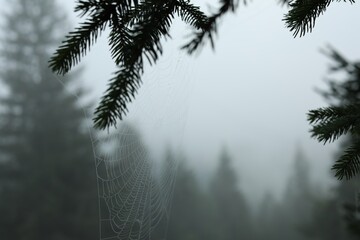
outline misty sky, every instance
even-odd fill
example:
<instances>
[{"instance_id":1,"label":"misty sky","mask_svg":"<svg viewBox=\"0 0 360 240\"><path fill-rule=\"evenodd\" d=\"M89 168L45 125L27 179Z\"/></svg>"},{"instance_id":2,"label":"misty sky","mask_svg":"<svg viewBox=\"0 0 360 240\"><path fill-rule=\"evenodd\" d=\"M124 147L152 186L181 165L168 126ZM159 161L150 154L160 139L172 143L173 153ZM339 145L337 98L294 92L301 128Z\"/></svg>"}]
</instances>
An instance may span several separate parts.
<instances>
[{"instance_id":1,"label":"misty sky","mask_svg":"<svg viewBox=\"0 0 360 240\"><path fill-rule=\"evenodd\" d=\"M128 121L137 124L143 133L145 141L159 154L169 142L177 149L182 149L192 165L205 172L213 171L221 147L226 146L230 152L240 176L241 186L247 193L256 195L267 189L284 186L297 147L301 147L313 165L313 174L316 181L328 176L335 145L325 146L310 138L306 115L308 110L327 105L313 88L327 88L324 82L329 60L318 51L329 43L351 60L360 59L360 51L357 46L360 41L360 35L357 29L360 21L360 5L345 3L332 3L325 15L318 18L314 31L301 38L294 38L281 20L287 9L278 5L277 1L261 0L254 0L245 7L240 6L236 15L227 15L221 22L215 52L207 44L197 56L187 56L185 52L179 50L180 46L186 42L192 29L177 21L172 30L172 39L164 45L164 54L155 67L146 67L142 86L137 97L129 109ZM88 55L82 60L85 70L83 79L97 102L106 88L107 81L116 68L112 62L105 33ZM75 0L64 0L60 2L65 6L74 25L80 20L72 12Z\"/></svg>"}]
</instances>

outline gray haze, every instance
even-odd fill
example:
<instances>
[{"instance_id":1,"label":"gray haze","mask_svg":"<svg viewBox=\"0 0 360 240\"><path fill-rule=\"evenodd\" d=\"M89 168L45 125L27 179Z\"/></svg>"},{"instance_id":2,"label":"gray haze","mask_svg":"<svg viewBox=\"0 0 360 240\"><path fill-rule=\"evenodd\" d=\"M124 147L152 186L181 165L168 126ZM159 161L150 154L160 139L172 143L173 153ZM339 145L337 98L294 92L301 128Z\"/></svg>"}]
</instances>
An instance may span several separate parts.
<instances>
[{"instance_id":1,"label":"gray haze","mask_svg":"<svg viewBox=\"0 0 360 240\"><path fill-rule=\"evenodd\" d=\"M318 51L329 43L351 60L360 56L360 49L354 48L360 41L360 36L355 30L360 22L359 5L346 3L333 3L325 14L318 19L314 31L304 37L294 39L281 20L287 9L278 5L277 1L255 0L244 7L240 7L237 14L225 17L220 25L214 53L207 44L198 56L188 56L178 48L186 41L191 29L179 23L175 24L172 34L172 40L166 42L164 55L156 66L145 68L144 84L134 102L129 109L128 121L137 124L155 155L162 155L163 147L170 143L177 149L183 150L191 165L195 166L203 173L211 172L216 164L217 158L222 147L226 146L230 152L240 176L241 186L249 196L258 196L266 189L276 189L277 194L281 192L290 173L296 148L302 148L312 164L315 181L322 181L331 177L329 171L336 145L323 146L310 137L306 114L308 110L327 105L320 96L314 92L314 88L326 88L324 81L329 60ZM84 59L82 65L85 69L84 80L97 102L106 88L107 81L116 68L112 62L104 33L101 39ZM67 9L74 25L80 21L72 11L75 1L67 0L62 2Z\"/></svg>"}]
</instances>

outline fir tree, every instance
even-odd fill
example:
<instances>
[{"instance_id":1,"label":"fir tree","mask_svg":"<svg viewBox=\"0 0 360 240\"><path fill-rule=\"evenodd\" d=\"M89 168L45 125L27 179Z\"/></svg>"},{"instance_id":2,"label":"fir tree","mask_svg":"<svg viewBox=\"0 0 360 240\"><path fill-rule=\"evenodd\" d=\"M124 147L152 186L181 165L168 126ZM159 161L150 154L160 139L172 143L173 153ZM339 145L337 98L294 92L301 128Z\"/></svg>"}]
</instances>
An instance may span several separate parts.
<instances>
[{"instance_id":1,"label":"fir tree","mask_svg":"<svg viewBox=\"0 0 360 240\"><path fill-rule=\"evenodd\" d=\"M314 192L312 188L313 185L311 181L310 170L309 163L301 149L297 149L295 156L294 163L291 175L286 187L284 196L282 201L282 220L281 220L286 227L282 230L280 230L283 234L282 239L307 239L306 234L306 226L309 224L311 217Z\"/></svg>"},{"instance_id":2,"label":"fir tree","mask_svg":"<svg viewBox=\"0 0 360 240\"><path fill-rule=\"evenodd\" d=\"M167 239L179 240L186 239L192 240L209 239L219 239L214 237L214 232L217 228L211 228L210 221L211 213L210 211L209 200L201 189L193 171L189 169L184 161L180 161L177 172L176 181L174 188L174 192L169 223L167 233Z\"/></svg>"},{"instance_id":3,"label":"fir tree","mask_svg":"<svg viewBox=\"0 0 360 240\"><path fill-rule=\"evenodd\" d=\"M220 156L220 159L218 167L212 180L211 190L211 194L213 197L215 203L216 215L218 222L218 232L217 239L229 240L234 239L252 239L254 238L251 225L251 214L245 198L238 187L238 180L236 174L231 165L231 159L227 151L223 150Z\"/></svg>"},{"instance_id":4,"label":"fir tree","mask_svg":"<svg viewBox=\"0 0 360 240\"><path fill-rule=\"evenodd\" d=\"M351 134L347 134L342 140L340 147L340 151L346 153L341 155L332 168L339 179L346 178L350 180L339 182L338 186L334 189L332 198L323 201L325 206L329 206L327 210L332 206L335 212L331 214L332 218L341 223L333 230L338 228L337 235L342 235L341 239L355 239L359 236L360 228L359 222L356 216L360 210L356 208L359 202L358 196L359 186L359 176L355 176L359 171L358 167L360 163L357 154L349 154L351 149L355 149L360 140L358 133L358 125L354 124ZM343 73L344 79L328 79L329 89L320 91L321 95L329 102L330 106L326 111L331 111L334 109L344 109L359 106L360 102L360 62L356 61L352 62L347 59L341 54L330 46L325 53L333 63L330 67L330 73ZM323 129L328 129L336 124L341 125L340 123L335 123L341 121L346 122L349 117L358 115L360 113L357 110L349 112L345 112L337 121L336 119L322 124ZM344 226L346 222L348 226L350 231L354 233L355 237L344 231ZM320 218L320 211L313 218ZM318 130L314 126L314 135Z\"/></svg>"},{"instance_id":5,"label":"fir tree","mask_svg":"<svg viewBox=\"0 0 360 240\"><path fill-rule=\"evenodd\" d=\"M284 222L280 222L279 213L279 207L273 196L270 192L266 192L260 204L256 219L256 229L262 229L256 232L256 239L261 240L274 240L281 239L281 234L284 229Z\"/></svg>"},{"instance_id":6,"label":"fir tree","mask_svg":"<svg viewBox=\"0 0 360 240\"><path fill-rule=\"evenodd\" d=\"M1 71L1 79L6 88L6 95L1 96L0 101L0 165L1 172L0 185L0 234L3 239L97 239L98 233L97 194L95 172L91 144L84 121L85 117L82 109L79 105L77 97L67 93L47 66L47 61L53 48L59 43L59 31L64 23L64 15L58 5L52 0L15 0L10 2L11 10L5 17L4 39L1 52L4 67ZM75 79L69 75L65 85Z\"/></svg>"}]
</instances>

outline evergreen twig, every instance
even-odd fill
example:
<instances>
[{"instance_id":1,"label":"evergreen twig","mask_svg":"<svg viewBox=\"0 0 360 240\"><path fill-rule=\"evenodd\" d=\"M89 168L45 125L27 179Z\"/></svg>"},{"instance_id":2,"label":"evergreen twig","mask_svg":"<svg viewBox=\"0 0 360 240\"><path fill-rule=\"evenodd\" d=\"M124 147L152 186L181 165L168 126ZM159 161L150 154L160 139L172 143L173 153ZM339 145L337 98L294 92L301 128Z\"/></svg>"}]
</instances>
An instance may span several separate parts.
<instances>
[{"instance_id":1,"label":"evergreen twig","mask_svg":"<svg viewBox=\"0 0 360 240\"><path fill-rule=\"evenodd\" d=\"M340 2L340 1L347 2L347 0L295 0L289 3L290 8L289 12L285 15L284 20L287 28L289 28L293 33L294 37L298 36L304 36L307 32L311 32L315 25L315 22L318 17L325 12L327 8L331 3L335 1ZM355 3L355 0L348 0L351 3Z\"/></svg>"}]
</instances>

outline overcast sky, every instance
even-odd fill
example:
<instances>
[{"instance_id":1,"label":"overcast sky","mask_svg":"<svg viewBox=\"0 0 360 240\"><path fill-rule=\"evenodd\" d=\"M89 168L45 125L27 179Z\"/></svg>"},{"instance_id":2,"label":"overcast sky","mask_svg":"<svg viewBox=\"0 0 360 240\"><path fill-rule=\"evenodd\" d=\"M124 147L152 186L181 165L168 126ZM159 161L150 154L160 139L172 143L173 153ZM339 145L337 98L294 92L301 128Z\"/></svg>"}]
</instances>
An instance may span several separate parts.
<instances>
[{"instance_id":1,"label":"overcast sky","mask_svg":"<svg viewBox=\"0 0 360 240\"><path fill-rule=\"evenodd\" d=\"M360 50L358 46L360 39L358 28L360 23L359 4L333 3L325 14L318 18L314 31L301 38L294 38L282 21L283 16L287 9L278 5L276 0L254 0L245 7L241 5L235 15L228 15L221 22L214 53L207 44L198 56L188 56L178 48L186 41L191 29L177 21L172 30L172 40L166 42L164 55L155 67L145 69L144 83L130 109L128 120L138 125L144 134L145 141L156 151L161 151L169 140L175 148L181 148L193 165L205 172L213 171L220 149L225 145L233 157L234 165L239 172L242 188L249 194L257 195L265 189L275 188L280 191L288 177L296 147L301 147L313 165L313 175L316 180L328 177L335 145L325 146L310 138L306 114L308 110L327 105L313 88L326 88L325 81L329 60L318 51L329 43L351 60L360 59ZM107 81L116 68L111 61L105 33L88 55L82 60L85 70L84 79L94 98L98 100L106 88ZM61 0L75 26L80 20L71 12L76 2L72 0Z\"/></svg>"}]
</instances>

